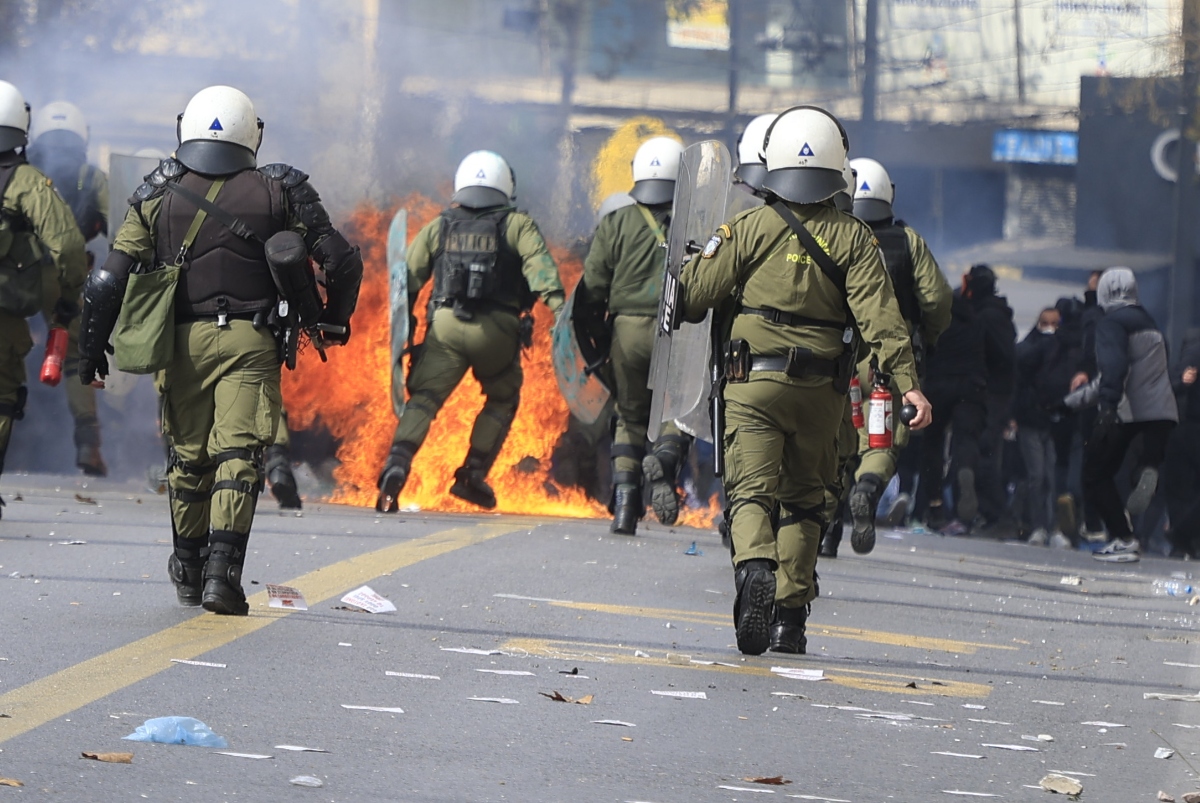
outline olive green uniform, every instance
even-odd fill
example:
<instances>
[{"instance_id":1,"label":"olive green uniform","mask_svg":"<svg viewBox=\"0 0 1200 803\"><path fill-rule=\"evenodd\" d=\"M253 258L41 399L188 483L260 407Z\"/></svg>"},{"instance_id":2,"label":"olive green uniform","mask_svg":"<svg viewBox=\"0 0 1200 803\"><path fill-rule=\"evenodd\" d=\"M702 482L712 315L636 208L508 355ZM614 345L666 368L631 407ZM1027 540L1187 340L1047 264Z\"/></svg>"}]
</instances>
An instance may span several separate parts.
<instances>
[{"instance_id":1,"label":"olive green uniform","mask_svg":"<svg viewBox=\"0 0 1200 803\"><path fill-rule=\"evenodd\" d=\"M33 346L27 320L13 313L13 300L6 295L6 286L18 271L37 271L40 280L43 260L49 260L53 266L53 300L62 299L76 305L87 274L84 242L68 206L54 190L49 179L32 166L23 163L16 167L0 202L4 215L0 222L0 471L1 473L14 419L23 418L24 384L26 379L24 359Z\"/></svg>"},{"instance_id":2,"label":"olive green uniform","mask_svg":"<svg viewBox=\"0 0 1200 803\"><path fill-rule=\"evenodd\" d=\"M933 347L941 335L949 326L951 319L952 290L923 238L912 228L904 226L912 262L914 295L921 314L919 326L926 346ZM893 446L886 449L870 449L866 427L857 430L857 443L860 460L853 476L859 478L868 473L879 477L885 486L895 474L899 451L907 445L910 437L909 428L893 416ZM870 376L870 358L859 363L859 378L864 394L864 405L872 387ZM898 412L903 402L898 388L893 383L893 412ZM909 322L910 334L915 333L915 326Z\"/></svg>"},{"instance_id":3,"label":"olive green uniform","mask_svg":"<svg viewBox=\"0 0 1200 803\"><path fill-rule=\"evenodd\" d=\"M395 431L394 444L413 454L422 444L437 413L470 368L487 398L471 432L470 451L490 468L502 446L518 408L523 377L520 356L521 303L497 301L479 306L467 321L457 317L449 305L433 310L420 356L408 379L409 401ZM508 248L521 258L521 272L530 289L555 313L563 306L565 296L558 269L535 222L527 214L513 210L503 221L503 238ZM408 270L409 310L414 308L417 294L432 275L443 219L439 217L419 231L408 248ZM494 207L475 211L481 214L496 212Z\"/></svg>"},{"instance_id":4,"label":"olive green uniform","mask_svg":"<svg viewBox=\"0 0 1200 803\"><path fill-rule=\"evenodd\" d=\"M98 474L106 473L98 452L101 443L96 391L91 385L84 385L78 381L80 319L76 316L68 326L68 346L63 365L64 382L69 411L75 423L74 439L77 449L91 448L96 450L94 457L89 459L81 451L79 465L89 473ZM90 206L98 211L104 227L107 231L109 203L108 179L105 173L89 164L83 164L80 170L76 191L89 193L92 197ZM48 327L54 324L53 305L58 298L56 273L50 266L43 273L45 289L43 316ZM83 234L86 240L100 232L88 232ZM79 304L79 298L73 298L72 303ZM86 257L90 263L91 254L87 252Z\"/></svg>"},{"instance_id":5,"label":"olive green uniform","mask_svg":"<svg viewBox=\"0 0 1200 803\"><path fill-rule=\"evenodd\" d=\"M617 418L612 447L614 483L626 482L639 485L649 423L652 395L648 381L665 261L665 244L669 229L669 205L650 207L636 203L616 210L604 217L597 228L585 263L582 281L586 291L585 303L605 304L612 321L611 359L616 389L616 408ZM672 422L664 422L658 442L685 445L687 439Z\"/></svg>"},{"instance_id":6,"label":"olive green uniform","mask_svg":"<svg viewBox=\"0 0 1200 803\"><path fill-rule=\"evenodd\" d=\"M800 608L817 596L813 574L823 519L824 496L836 473L836 434L845 413L846 399L826 376L789 376L782 371L752 371L747 382L725 384L724 475L735 565L751 559L765 559L776 563L776 603L783 608ZM862 338L905 393L918 385L910 343L875 238L865 223L836 210L831 200L817 204L787 204L845 274L845 295L814 263L783 219L769 206L748 210L721 227L702 258L692 260L682 271L685 316L694 321L732 296L742 308L767 308L822 321L845 320L847 304ZM830 327L783 324L740 311L732 319L731 339L744 339L755 356L784 356L793 346L810 349L814 358L835 361L844 351L842 332ZM778 525L772 523L778 507Z\"/></svg>"}]
</instances>

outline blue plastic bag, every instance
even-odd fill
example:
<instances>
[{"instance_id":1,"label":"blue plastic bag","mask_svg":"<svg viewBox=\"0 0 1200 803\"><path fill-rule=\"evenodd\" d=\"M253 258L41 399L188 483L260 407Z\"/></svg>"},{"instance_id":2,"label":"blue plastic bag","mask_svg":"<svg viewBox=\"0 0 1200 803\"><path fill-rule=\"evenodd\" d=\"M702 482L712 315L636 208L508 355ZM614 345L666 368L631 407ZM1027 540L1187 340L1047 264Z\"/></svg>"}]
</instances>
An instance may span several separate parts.
<instances>
[{"instance_id":1,"label":"blue plastic bag","mask_svg":"<svg viewBox=\"0 0 1200 803\"><path fill-rule=\"evenodd\" d=\"M127 740L168 744L179 744L217 748L225 748L229 746L226 740L212 731L205 723L190 717L169 716L150 719L136 728L135 732L123 738Z\"/></svg>"}]
</instances>

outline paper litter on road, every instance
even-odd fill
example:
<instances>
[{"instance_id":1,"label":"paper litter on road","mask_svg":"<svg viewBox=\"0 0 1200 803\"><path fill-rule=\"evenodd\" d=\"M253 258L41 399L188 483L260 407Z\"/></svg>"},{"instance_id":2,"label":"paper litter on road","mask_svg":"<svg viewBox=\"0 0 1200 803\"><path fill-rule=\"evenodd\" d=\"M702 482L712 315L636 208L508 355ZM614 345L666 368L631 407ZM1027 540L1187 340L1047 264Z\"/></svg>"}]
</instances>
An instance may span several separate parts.
<instances>
[{"instance_id":1,"label":"paper litter on road","mask_svg":"<svg viewBox=\"0 0 1200 803\"><path fill-rule=\"evenodd\" d=\"M440 676L434 675L414 673L400 672L385 670L385 676L398 677L413 679L440 680Z\"/></svg>"},{"instance_id":2,"label":"paper litter on road","mask_svg":"<svg viewBox=\"0 0 1200 803\"><path fill-rule=\"evenodd\" d=\"M997 794L973 792L958 790L941 790L946 794L961 796L978 797L997 798L1002 796Z\"/></svg>"},{"instance_id":3,"label":"paper litter on road","mask_svg":"<svg viewBox=\"0 0 1200 803\"><path fill-rule=\"evenodd\" d=\"M397 610L394 604L374 591L369 586L365 585L348 593L341 598L342 602L362 609L375 614L393 612Z\"/></svg>"},{"instance_id":4,"label":"paper litter on road","mask_svg":"<svg viewBox=\"0 0 1200 803\"><path fill-rule=\"evenodd\" d=\"M1048 771L1055 773L1072 777L1098 777L1097 775L1090 773L1071 771L1056 769L1052 769Z\"/></svg>"},{"instance_id":5,"label":"paper litter on road","mask_svg":"<svg viewBox=\"0 0 1200 803\"><path fill-rule=\"evenodd\" d=\"M759 789L743 787L739 787L728 785L719 785L717 788L726 790L735 791L756 793L775 794L775 790Z\"/></svg>"},{"instance_id":6,"label":"paper litter on road","mask_svg":"<svg viewBox=\"0 0 1200 803\"><path fill-rule=\"evenodd\" d=\"M308 607L302 592L298 589L288 586L271 584L267 584L268 602L269 607L275 608L307 611Z\"/></svg>"},{"instance_id":7,"label":"paper litter on road","mask_svg":"<svg viewBox=\"0 0 1200 803\"><path fill-rule=\"evenodd\" d=\"M498 598L522 601L554 603L569 603L569 600L564 600L548 598L543 598L504 593L497 593L492 596Z\"/></svg>"},{"instance_id":8,"label":"paper litter on road","mask_svg":"<svg viewBox=\"0 0 1200 803\"><path fill-rule=\"evenodd\" d=\"M1002 721L993 720L987 719L978 719L968 718L968 721L982 724L1003 725L1010 725L1013 723Z\"/></svg>"},{"instance_id":9,"label":"paper litter on road","mask_svg":"<svg viewBox=\"0 0 1200 803\"><path fill-rule=\"evenodd\" d=\"M805 669L793 667L789 667L777 666L770 669L771 672L786 678L809 681L823 681L830 680L824 674L823 670L817 669Z\"/></svg>"},{"instance_id":10,"label":"paper litter on road","mask_svg":"<svg viewBox=\"0 0 1200 803\"><path fill-rule=\"evenodd\" d=\"M643 651L639 650L635 650L634 657L639 658L650 658L651 656L647 653Z\"/></svg>"},{"instance_id":11,"label":"paper litter on road","mask_svg":"<svg viewBox=\"0 0 1200 803\"><path fill-rule=\"evenodd\" d=\"M494 655L503 655L502 651L494 649L484 649L457 647L440 647L440 651L446 651L465 654L489 656Z\"/></svg>"},{"instance_id":12,"label":"paper litter on road","mask_svg":"<svg viewBox=\"0 0 1200 803\"><path fill-rule=\"evenodd\" d=\"M295 745L276 745L274 749L292 752L302 752L325 753L329 753L329 751L324 749Z\"/></svg>"},{"instance_id":13,"label":"paper litter on road","mask_svg":"<svg viewBox=\"0 0 1200 803\"><path fill-rule=\"evenodd\" d=\"M1079 576L1063 576L1060 580L1060 585L1079 586L1082 584L1082 578Z\"/></svg>"},{"instance_id":14,"label":"paper litter on road","mask_svg":"<svg viewBox=\"0 0 1200 803\"><path fill-rule=\"evenodd\" d=\"M1037 735L1021 735L1022 740L1038 742L1050 742L1054 741L1053 737L1047 734L1041 734Z\"/></svg>"},{"instance_id":15,"label":"paper litter on road","mask_svg":"<svg viewBox=\"0 0 1200 803\"><path fill-rule=\"evenodd\" d=\"M1081 723L1082 725L1095 726L1105 728L1118 728L1127 727L1126 725L1118 723L1099 721L1087 721Z\"/></svg>"},{"instance_id":16,"label":"paper litter on road","mask_svg":"<svg viewBox=\"0 0 1200 803\"><path fill-rule=\"evenodd\" d=\"M223 663L208 662L202 661L182 659L172 658L169 662L187 665L214 668L227 668L227 664Z\"/></svg>"},{"instance_id":17,"label":"paper litter on road","mask_svg":"<svg viewBox=\"0 0 1200 803\"><path fill-rule=\"evenodd\" d=\"M289 784L303 787L314 788L320 788L325 785L321 779L314 776L297 776L289 779Z\"/></svg>"},{"instance_id":18,"label":"paper litter on road","mask_svg":"<svg viewBox=\"0 0 1200 803\"><path fill-rule=\"evenodd\" d=\"M341 704L341 707L345 709L392 713L404 714L403 708L395 707L385 707Z\"/></svg>"},{"instance_id":19,"label":"paper litter on road","mask_svg":"<svg viewBox=\"0 0 1200 803\"><path fill-rule=\"evenodd\" d=\"M739 668L741 667L737 664L726 662L695 659L691 659L689 663L693 665L710 666L720 666L732 668Z\"/></svg>"},{"instance_id":20,"label":"paper litter on road","mask_svg":"<svg viewBox=\"0 0 1200 803\"><path fill-rule=\"evenodd\" d=\"M597 724L617 726L628 727L637 727L634 723L618 720L605 719L601 720L597 720L591 721L591 724Z\"/></svg>"},{"instance_id":21,"label":"paper litter on road","mask_svg":"<svg viewBox=\"0 0 1200 803\"><path fill-rule=\"evenodd\" d=\"M73 539L69 540L57 542L56 541L57 545L86 545L87 541L83 540Z\"/></svg>"},{"instance_id":22,"label":"paper litter on road","mask_svg":"<svg viewBox=\"0 0 1200 803\"><path fill-rule=\"evenodd\" d=\"M705 692L677 691L667 691L651 690L652 695L662 696L685 699L708 699Z\"/></svg>"},{"instance_id":23,"label":"paper litter on road","mask_svg":"<svg viewBox=\"0 0 1200 803\"><path fill-rule=\"evenodd\" d=\"M786 797L798 799L817 801L824 803L852 803L850 800L838 799L812 795L798 794L787 794Z\"/></svg>"},{"instance_id":24,"label":"paper litter on road","mask_svg":"<svg viewBox=\"0 0 1200 803\"><path fill-rule=\"evenodd\" d=\"M771 696L783 697L788 698L805 699L809 699L803 695L797 693L785 692L780 692L772 692Z\"/></svg>"},{"instance_id":25,"label":"paper litter on road","mask_svg":"<svg viewBox=\"0 0 1200 803\"><path fill-rule=\"evenodd\" d=\"M274 757L269 755L236 752L224 751L216 751L217 754L241 758L261 760L266 759L271 759Z\"/></svg>"},{"instance_id":26,"label":"paper litter on road","mask_svg":"<svg viewBox=\"0 0 1200 803\"><path fill-rule=\"evenodd\" d=\"M475 671L482 673L510 676L536 676L535 673L524 670L511 670L495 669L477 668Z\"/></svg>"},{"instance_id":27,"label":"paper litter on road","mask_svg":"<svg viewBox=\"0 0 1200 803\"><path fill-rule=\"evenodd\" d=\"M495 697L468 697L467 700L474 701L487 702L512 705L519 704L519 701L511 698Z\"/></svg>"},{"instance_id":28,"label":"paper litter on road","mask_svg":"<svg viewBox=\"0 0 1200 803\"><path fill-rule=\"evenodd\" d=\"M1065 706L1066 704L1062 702L1043 700L1031 700L1032 703L1054 706Z\"/></svg>"},{"instance_id":29,"label":"paper litter on road","mask_svg":"<svg viewBox=\"0 0 1200 803\"><path fill-rule=\"evenodd\" d=\"M1200 725L1189 724L1177 723L1173 723L1175 726L1187 729L1200 729Z\"/></svg>"},{"instance_id":30,"label":"paper litter on road","mask_svg":"<svg viewBox=\"0 0 1200 803\"><path fill-rule=\"evenodd\" d=\"M935 703L921 701L909 700L903 700L902 702L909 704L931 707L935 707Z\"/></svg>"},{"instance_id":31,"label":"paper litter on road","mask_svg":"<svg viewBox=\"0 0 1200 803\"><path fill-rule=\"evenodd\" d=\"M1039 748L1024 745L989 743L982 743L981 746L1015 751L1019 751L1040 752Z\"/></svg>"},{"instance_id":32,"label":"paper litter on road","mask_svg":"<svg viewBox=\"0 0 1200 803\"><path fill-rule=\"evenodd\" d=\"M975 704L962 704L962 708L966 709L977 710L986 710L987 706L983 705Z\"/></svg>"},{"instance_id":33,"label":"paper litter on road","mask_svg":"<svg viewBox=\"0 0 1200 803\"><path fill-rule=\"evenodd\" d=\"M346 647L348 648L353 646L352 643L344 642L339 642L337 646L342 647Z\"/></svg>"},{"instance_id":34,"label":"paper litter on road","mask_svg":"<svg viewBox=\"0 0 1200 803\"><path fill-rule=\"evenodd\" d=\"M1171 759L1175 754L1175 750L1163 747L1160 747L1155 750L1154 757L1158 759Z\"/></svg>"},{"instance_id":35,"label":"paper litter on road","mask_svg":"<svg viewBox=\"0 0 1200 803\"><path fill-rule=\"evenodd\" d=\"M1162 693L1143 693L1143 700L1175 701L1184 702L1200 702L1200 694L1189 695Z\"/></svg>"},{"instance_id":36,"label":"paper litter on road","mask_svg":"<svg viewBox=\"0 0 1200 803\"><path fill-rule=\"evenodd\" d=\"M1189 663L1169 661L1164 660L1162 665L1170 666L1188 668L1200 668L1200 664Z\"/></svg>"},{"instance_id":37,"label":"paper litter on road","mask_svg":"<svg viewBox=\"0 0 1200 803\"><path fill-rule=\"evenodd\" d=\"M931 751L931 754L955 757L977 759L983 759L984 755L968 754L944 751Z\"/></svg>"}]
</instances>

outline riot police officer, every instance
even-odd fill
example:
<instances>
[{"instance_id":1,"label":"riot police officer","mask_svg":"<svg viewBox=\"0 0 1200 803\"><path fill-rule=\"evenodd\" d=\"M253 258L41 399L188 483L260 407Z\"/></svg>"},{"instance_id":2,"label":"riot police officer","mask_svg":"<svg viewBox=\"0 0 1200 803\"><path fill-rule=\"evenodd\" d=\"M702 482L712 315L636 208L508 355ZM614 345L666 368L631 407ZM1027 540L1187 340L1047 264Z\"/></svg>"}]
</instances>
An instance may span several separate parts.
<instances>
[{"instance_id":1,"label":"riot police officer","mask_svg":"<svg viewBox=\"0 0 1200 803\"><path fill-rule=\"evenodd\" d=\"M857 331L895 379L906 400L919 408L913 428L925 427L932 413L919 389L908 336L873 234L864 223L836 209L832 199L846 185L842 174L849 145L839 121L822 109L803 105L781 113L768 131L764 150L767 172L763 187L772 194L765 206L746 211L718 229L700 257L688 263L681 274L686 318L701 320L706 310L733 298L736 305L724 354L725 474L735 570L734 616L739 650L750 655L765 651L804 652L808 603L815 598L814 570L823 522L824 494L836 470L836 431L843 415L857 347L853 336Z\"/></svg>"},{"instance_id":2,"label":"riot police officer","mask_svg":"<svg viewBox=\"0 0 1200 803\"><path fill-rule=\"evenodd\" d=\"M309 255L324 272L327 302L310 328L327 332L325 343L345 344L362 276L362 259L333 226L306 174L284 163L255 168L263 127L248 96L229 86L211 86L194 95L178 119L179 144L175 158L165 159L137 190L104 265L90 275L84 294L80 379L85 383L108 373L105 348L120 313L131 271L142 274L161 266L179 266L178 286L174 291L173 351L166 368L155 377L163 396L163 427L170 446L168 481L174 544L168 567L180 604L229 615L244 615L249 611L240 581L258 495L263 485L263 451L272 443L280 414L280 349L273 323L285 313L280 288L311 287ZM273 244L282 240L303 258L277 263ZM288 307L299 306L306 300L295 294Z\"/></svg>"},{"instance_id":3,"label":"riot police officer","mask_svg":"<svg viewBox=\"0 0 1200 803\"><path fill-rule=\"evenodd\" d=\"M78 314L78 299L87 275L84 241L67 204L54 190L52 180L27 163L24 153L30 125L30 108L20 91L13 84L0 80L0 470L1 474L14 422L23 418L26 396L24 359L33 346L27 319L43 309L45 299L52 298L53 315L61 323L67 323ZM43 265L53 272L52 294L44 292Z\"/></svg>"},{"instance_id":4,"label":"riot police officer","mask_svg":"<svg viewBox=\"0 0 1200 803\"><path fill-rule=\"evenodd\" d=\"M449 493L487 510L496 507L496 497L486 478L498 455L517 412L522 382L521 351L533 329L529 311L538 297L556 314L565 298L558 270L534 220L514 207L515 176L506 159L490 150L468 153L456 170L452 205L417 234L408 249L408 302L412 311L417 294L432 275L433 282L426 337L407 384L410 396L378 483L380 494L377 508L385 512L398 510L396 501L409 476L412 462L436 415L469 368L481 385L486 401L472 428L470 446Z\"/></svg>"},{"instance_id":5,"label":"riot police officer","mask_svg":"<svg viewBox=\"0 0 1200 803\"><path fill-rule=\"evenodd\" d=\"M893 214L894 186L885 167L871 158L856 158L850 164L854 171L853 213L870 226L879 243L900 310L912 339L919 372L925 355L949 325L951 317L952 290L922 237ZM895 474L900 451L908 442L908 428L897 420L893 430L893 446L871 449L866 428L857 430L858 464L854 472L855 480L849 499L852 528L851 544L856 553L867 554L874 548L876 511L884 489ZM822 537L821 556L835 557L842 533L840 528ZM873 385L874 375L869 359L859 364L860 386L869 390ZM899 409L901 403L897 389L893 387L893 409Z\"/></svg>"},{"instance_id":6,"label":"riot police officer","mask_svg":"<svg viewBox=\"0 0 1200 803\"><path fill-rule=\"evenodd\" d=\"M107 175L87 161L89 130L85 117L79 108L67 101L55 101L37 110L31 122L31 141L28 151L29 161L49 177L70 208L86 242L108 233L109 200ZM79 348L79 324L76 318L68 328L68 346L63 368L68 406L75 423L76 464L88 476L105 476L108 471L101 452L101 437L95 388L73 381L78 372ZM53 301L58 295L50 291L42 312L49 326L54 322ZM55 286L54 271L48 268L44 280L50 289ZM86 255L90 269L93 256L90 252Z\"/></svg>"},{"instance_id":7,"label":"riot police officer","mask_svg":"<svg viewBox=\"0 0 1200 803\"><path fill-rule=\"evenodd\" d=\"M606 314L611 326L611 360L616 393L616 424L612 447L613 487L609 508L613 516L611 532L632 536L644 512L642 480L650 481L651 506L662 524L675 524L679 510L676 482L691 440L671 422L664 423L660 435L647 452L646 443L652 397L648 381L675 185L683 146L671 137L655 137L644 142L637 150L632 165L634 183L629 195L636 201L605 216L599 224L586 259L575 314L604 324Z\"/></svg>"}]
</instances>

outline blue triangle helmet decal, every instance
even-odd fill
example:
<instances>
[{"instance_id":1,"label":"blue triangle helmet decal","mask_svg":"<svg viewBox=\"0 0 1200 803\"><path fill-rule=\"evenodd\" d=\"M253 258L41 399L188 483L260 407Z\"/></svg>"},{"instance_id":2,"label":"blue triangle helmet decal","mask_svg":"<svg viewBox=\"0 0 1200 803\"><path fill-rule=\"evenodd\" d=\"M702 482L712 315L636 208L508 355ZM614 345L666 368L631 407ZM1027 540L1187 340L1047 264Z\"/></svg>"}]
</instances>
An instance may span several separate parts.
<instances>
[{"instance_id":1,"label":"blue triangle helmet decal","mask_svg":"<svg viewBox=\"0 0 1200 803\"><path fill-rule=\"evenodd\" d=\"M804 157L810 157L815 155L810 145L806 142L800 150L798 155Z\"/></svg>"},{"instance_id":2,"label":"blue triangle helmet decal","mask_svg":"<svg viewBox=\"0 0 1200 803\"><path fill-rule=\"evenodd\" d=\"M475 177L478 179L486 179L485 171L481 168L477 173Z\"/></svg>"},{"instance_id":3,"label":"blue triangle helmet decal","mask_svg":"<svg viewBox=\"0 0 1200 803\"><path fill-rule=\"evenodd\" d=\"M215 118L209 128L210 131L222 131L224 130L218 118Z\"/></svg>"},{"instance_id":4,"label":"blue triangle helmet decal","mask_svg":"<svg viewBox=\"0 0 1200 803\"><path fill-rule=\"evenodd\" d=\"M867 181L864 180L860 186L860 190L869 192L871 189Z\"/></svg>"},{"instance_id":5,"label":"blue triangle helmet decal","mask_svg":"<svg viewBox=\"0 0 1200 803\"><path fill-rule=\"evenodd\" d=\"M658 167L662 165L658 157L654 157L648 165L652 167Z\"/></svg>"}]
</instances>

